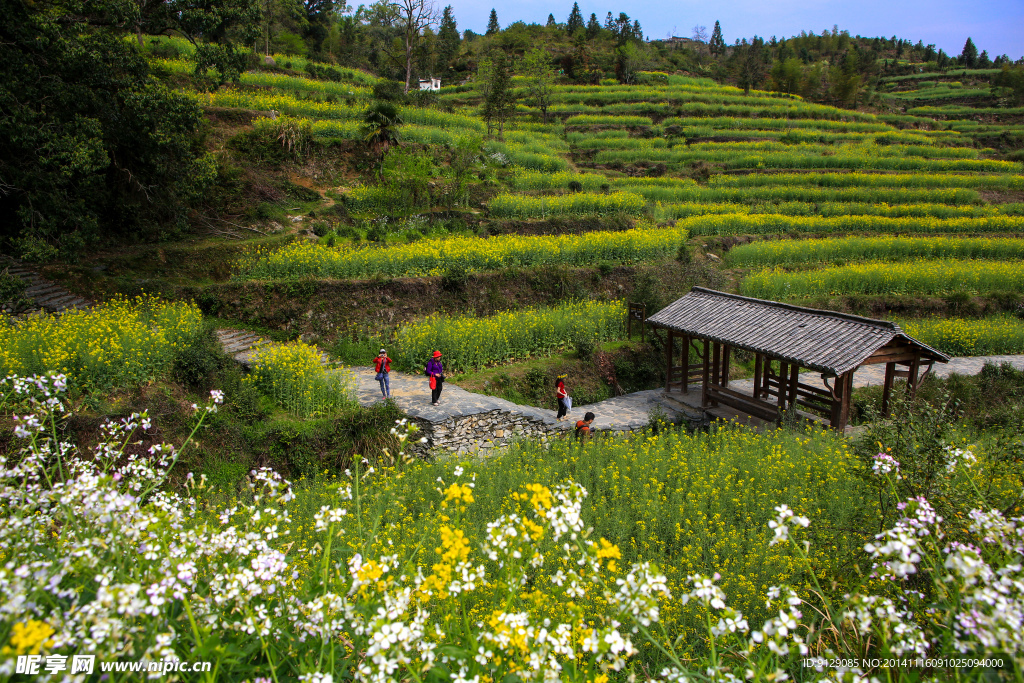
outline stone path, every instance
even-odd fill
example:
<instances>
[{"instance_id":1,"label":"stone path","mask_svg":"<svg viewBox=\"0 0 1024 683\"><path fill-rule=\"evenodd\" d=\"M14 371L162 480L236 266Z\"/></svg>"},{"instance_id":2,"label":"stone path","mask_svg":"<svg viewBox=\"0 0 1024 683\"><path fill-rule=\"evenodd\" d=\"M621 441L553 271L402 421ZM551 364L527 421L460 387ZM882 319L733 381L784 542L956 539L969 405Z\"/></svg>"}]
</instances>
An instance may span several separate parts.
<instances>
[{"instance_id":1,"label":"stone path","mask_svg":"<svg viewBox=\"0 0 1024 683\"><path fill-rule=\"evenodd\" d=\"M77 295L58 285L43 278L25 266L18 260L4 256L0 260L0 272L6 271L11 275L18 277L28 285L23 296L40 308L52 313L59 313L67 310L82 309L93 306L94 302ZM7 302L0 302L1 306Z\"/></svg>"},{"instance_id":2,"label":"stone path","mask_svg":"<svg viewBox=\"0 0 1024 683\"><path fill-rule=\"evenodd\" d=\"M501 398L470 392L449 382L445 384L438 406L431 406L428 379L423 375L394 372L390 375L391 396L397 407L411 418L437 424L455 419L499 411L541 422L554 430L568 431L587 412L595 412L594 428L598 430L627 431L641 429L649 424L652 413L659 413L671 421L699 422L705 419L699 405L699 391L691 391L687 397L668 396L660 389L646 390L604 400L595 404L574 406L568 421L557 423L554 410L516 404ZM936 364L931 374L943 378L952 374L977 375L986 363L1008 363L1024 371L1024 354L953 358L948 364ZM254 344L271 342L251 332L221 329L216 332L225 350L239 362L248 365ZM355 389L359 403L366 407L383 400L373 367L350 367L355 380ZM854 387L881 385L884 381L884 364L860 368L854 375ZM730 381L730 388L750 393L753 387L753 379ZM801 382L824 386L819 373L802 373ZM721 416L731 416L724 409Z\"/></svg>"},{"instance_id":3,"label":"stone path","mask_svg":"<svg viewBox=\"0 0 1024 683\"><path fill-rule=\"evenodd\" d=\"M661 389L646 390L608 399L592 405L573 406L570 422L556 423L554 410L515 404L500 398L469 392L451 383L445 383L439 407L430 406L430 390L425 376L394 372L391 376L391 393L396 405L409 416L434 422L440 422L452 417L462 417L499 410L525 415L567 430L587 411L596 413L594 427L599 430L626 431L643 428L649 424L651 412L659 411L671 420L701 420L699 406L685 404L664 394ZM1019 370L1024 370L1024 355L998 355L954 358L948 364L936 364L931 374L944 379L952 374L977 375L986 363L1009 363ZM372 367L352 367L359 402L365 407L383 399ZM884 365L862 367L854 376L854 387L878 386L884 383ZM750 393L753 388L753 379L730 381L730 388ZM818 373L802 373L800 382L824 386ZM690 392L699 397L699 392Z\"/></svg>"}]
</instances>

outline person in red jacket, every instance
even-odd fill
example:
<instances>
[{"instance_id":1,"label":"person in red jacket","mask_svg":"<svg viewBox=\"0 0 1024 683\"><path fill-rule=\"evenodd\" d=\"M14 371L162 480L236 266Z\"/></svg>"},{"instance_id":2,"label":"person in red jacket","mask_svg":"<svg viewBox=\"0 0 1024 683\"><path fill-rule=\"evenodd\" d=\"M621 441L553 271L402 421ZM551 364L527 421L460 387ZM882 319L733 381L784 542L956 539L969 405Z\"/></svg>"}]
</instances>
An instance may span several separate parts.
<instances>
[{"instance_id":1,"label":"person in red jacket","mask_svg":"<svg viewBox=\"0 0 1024 683\"><path fill-rule=\"evenodd\" d=\"M375 369L376 373L375 377L379 382L383 398L386 399L390 398L389 374L390 374L392 360L388 356L386 350L381 348L378 356L374 359Z\"/></svg>"},{"instance_id":2,"label":"person in red jacket","mask_svg":"<svg viewBox=\"0 0 1024 683\"><path fill-rule=\"evenodd\" d=\"M566 417L568 410L567 400L568 396L564 381L567 375L560 375L557 377L556 388L556 396L558 405L557 420L562 421Z\"/></svg>"}]
</instances>

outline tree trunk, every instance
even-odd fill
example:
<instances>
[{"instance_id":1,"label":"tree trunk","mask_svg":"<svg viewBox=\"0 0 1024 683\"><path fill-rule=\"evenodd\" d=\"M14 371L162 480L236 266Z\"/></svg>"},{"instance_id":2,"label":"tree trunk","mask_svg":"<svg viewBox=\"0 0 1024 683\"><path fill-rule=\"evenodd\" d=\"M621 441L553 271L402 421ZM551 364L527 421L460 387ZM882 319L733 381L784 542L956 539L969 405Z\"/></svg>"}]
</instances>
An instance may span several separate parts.
<instances>
[{"instance_id":1,"label":"tree trunk","mask_svg":"<svg viewBox=\"0 0 1024 683\"><path fill-rule=\"evenodd\" d=\"M408 94L410 87L412 60L412 42L410 37L407 33L406 40L406 68L405 89L405 93Z\"/></svg>"},{"instance_id":2,"label":"tree trunk","mask_svg":"<svg viewBox=\"0 0 1024 683\"><path fill-rule=\"evenodd\" d=\"M136 33L138 45L140 49L143 48L143 39L141 26L141 22L136 24Z\"/></svg>"}]
</instances>

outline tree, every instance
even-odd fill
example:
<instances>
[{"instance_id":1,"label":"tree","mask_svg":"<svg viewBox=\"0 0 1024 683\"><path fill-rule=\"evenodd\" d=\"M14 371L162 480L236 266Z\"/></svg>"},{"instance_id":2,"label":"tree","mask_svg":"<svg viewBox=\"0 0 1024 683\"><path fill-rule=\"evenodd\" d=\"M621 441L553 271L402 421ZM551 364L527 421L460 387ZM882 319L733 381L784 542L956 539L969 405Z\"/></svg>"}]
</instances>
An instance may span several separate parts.
<instances>
[{"instance_id":1,"label":"tree","mask_svg":"<svg viewBox=\"0 0 1024 683\"><path fill-rule=\"evenodd\" d=\"M367 146L373 155L379 159L378 173L382 175L384 159L389 149L400 144L399 127L404 123L395 104L388 101L374 101L364 114L361 132L363 141Z\"/></svg>"},{"instance_id":2,"label":"tree","mask_svg":"<svg viewBox=\"0 0 1024 683\"><path fill-rule=\"evenodd\" d=\"M489 18L485 35L494 35L500 31L500 24L499 26L496 10L492 8Z\"/></svg>"},{"instance_id":3,"label":"tree","mask_svg":"<svg viewBox=\"0 0 1024 683\"><path fill-rule=\"evenodd\" d=\"M619 81L623 84L635 84L637 73L647 68L650 60L644 45L629 41L616 49L616 71Z\"/></svg>"},{"instance_id":4,"label":"tree","mask_svg":"<svg viewBox=\"0 0 1024 683\"><path fill-rule=\"evenodd\" d=\"M437 55L439 65L446 71L450 69L453 61L458 54L460 43L460 38L453 12L452 6L448 5L444 8L439 28L437 40Z\"/></svg>"},{"instance_id":5,"label":"tree","mask_svg":"<svg viewBox=\"0 0 1024 683\"><path fill-rule=\"evenodd\" d=\"M503 140L503 133L504 123L515 109L516 98L511 86L511 66L508 58L502 50L495 50L489 61L487 90L484 102L483 115L490 133L492 126L492 121L498 121L498 138Z\"/></svg>"},{"instance_id":6,"label":"tree","mask_svg":"<svg viewBox=\"0 0 1024 683\"><path fill-rule=\"evenodd\" d=\"M570 35L574 34L575 32L584 28L584 24L581 12L578 6L578 2L574 2L574 4L566 24L566 32Z\"/></svg>"},{"instance_id":7,"label":"tree","mask_svg":"<svg viewBox=\"0 0 1024 683\"><path fill-rule=\"evenodd\" d=\"M731 60L737 83L747 94L753 88L755 88L763 82L766 70L766 52L763 48L763 39L755 36L748 45L745 40L735 49Z\"/></svg>"},{"instance_id":8,"label":"tree","mask_svg":"<svg viewBox=\"0 0 1024 683\"><path fill-rule=\"evenodd\" d=\"M437 10L433 0L398 0L390 4L399 18L399 25L403 36L405 64L405 93L409 91L412 72L414 53L416 47L422 36L422 32L437 22Z\"/></svg>"},{"instance_id":9,"label":"tree","mask_svg":"<svg viewBox=\"0 0 1024 683\"><path fill-rule=\"evenodd\" d=\"M549 13L546 24L546 28L556 28L557 24L553 15L553 14Z\"/></svg>"},{"instance_id":10,"label":"tree","mask_svg":"<svg viewBox=\"0 0 1024 683\"><path fill-rule=\"evenodd\" d=\"M534 106L541 110L544 123L547 123L547 110L551 103L553 94L553 85L555 76L550 57L546 49L542 48L535 48L526 54L523 64L523 74L528 78L528 92Z\"/></svg>"},{"instance_id":11,"label":"tree","mask_svg":"<svg viewBox=\"0 0 1024 683\"><path fill-rule=\"evenodd\" d=\"M709 49L712 54L716 56L719 56L725 53L726 47L719 21L716 20L709 43Z\"/></svg>"},{"instance_id":12,"label":"tree","mask_svg":"<svg viewBox=\"0 0 1024 683\"><path fill-rule=\"evenodd\" d=\"M600 33L601 27L595 13L591 13L589 20L586 27L586 37L589 39L593 39Z\"/></svg>"},{"instance_id":13,"label":"tree","mask_svg":"<svg viewBox=\"0 0 1024 683\"><path fill-rule=\"evenodd\" d=\"M260 35L264 11L260 0L154 0L146 4L147 11L141 18L141 31L150 34L181 34L195 47L196 75L203 75L212 68L219 73L220 83L238 79L245 67L248 51L241 45L252 45ZM301 3L295 7L301 17Z\"/></svg>"},{"instance_id":14,"label":"tree","mask_svg":"<svg viewBox=\"0 0 1024 683\"><path fill-rule=\"evenodd\" d=\"M974 68L976 65L978 57L978 50L970 37L968 37L966 41L960 56L960 61L969 68Z\"/></svg>"},{"instance_id":15,"label":"tree","mask_svg":"<svg viewBox=\"0 0 1024 683\"><path fill-rule=\"evenodd\" d=\"M616 23L614 19L611 11L607 12L604 27L607 31L615 32L616 28Z\"/></svg>"},{"instance_id":16,"label":"tree","mask_svg":"<svg viewBox=\"0 0 1024 683\"><path fill-rule=\"evenodd\" d=\"M8 65L0 82L0 236L10 241L2 249L29 257L77 256L85 246L129 234L157 237L169 227L176 230L187 228L187 213L217 176L215 161L202 150L200 107L193 99L168 89L152 76L135 43L124 40L137 28L138 7L130 0L101 0L90 4L60 0L44 3L10 0L0 9L0 63Z\"/></svg>"},{"instance_id":17,"label":"tree","mask_svg":"<svg viewBox=\"0 0 1024 683\"><path fill-rule=\"evenodd\" d=\"M987 52L988 51L983 50L979 56L977 62L978 68L991 68L992 62Z\"/></svg>"},{"instance_id":18,"label":"tree","mask_svg":"<svg viewBox=\"0 0 1024 683\"><path fill-rule=\"evenodd\" d=\"M992 91L994 95L1010 97L1016 105L1024 104L1024 66L1012 66L1008 59L1002 63L1001 72L994 75L991 80Z\"/></svg>"}]
</instances>

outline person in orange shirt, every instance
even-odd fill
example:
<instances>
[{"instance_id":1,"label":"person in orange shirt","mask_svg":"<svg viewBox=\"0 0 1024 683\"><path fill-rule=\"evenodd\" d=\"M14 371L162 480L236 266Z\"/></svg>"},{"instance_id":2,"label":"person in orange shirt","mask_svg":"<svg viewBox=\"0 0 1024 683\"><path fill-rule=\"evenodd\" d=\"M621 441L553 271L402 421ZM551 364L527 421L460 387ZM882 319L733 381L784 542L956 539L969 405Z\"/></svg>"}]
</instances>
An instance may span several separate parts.
<instances>
[{"instance_id":1,"label":"person in orange shirt","mask_svg":"<svg viewBox=\"0 0 1024 683\"><path fill-rule=\"evenodd\" d=\"M591 435L591 425L595 418L595 414L591 412L587 412L582 420L577 421L575 428L575 437L581 440Z\"/></svg>"},{"instance_id":2,"label":"person in orange shirt","mask_svg":"<svg viewBox=\"0 0 1024 683\"><path fill-rule=\"evenodd\" d=\"M375 378L379 382L383 398L386 399L390 398L389 376L391 368L392 359L389 358L386 350L381 348L378 356L374 359L375 370L376 372Z\"/></svg>"}]
</instances>

